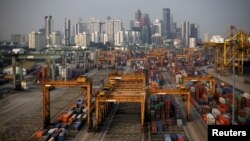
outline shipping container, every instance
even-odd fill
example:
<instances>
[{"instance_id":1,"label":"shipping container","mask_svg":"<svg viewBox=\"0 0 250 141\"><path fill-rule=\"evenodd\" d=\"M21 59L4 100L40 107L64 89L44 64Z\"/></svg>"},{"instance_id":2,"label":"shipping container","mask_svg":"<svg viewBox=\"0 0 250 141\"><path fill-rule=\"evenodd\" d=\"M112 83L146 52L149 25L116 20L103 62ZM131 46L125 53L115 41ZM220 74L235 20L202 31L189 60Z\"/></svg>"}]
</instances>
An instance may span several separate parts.
<instances>
[{"instance_id":1,"label":"shipping container","mask_svg":"<svg viewBox=\"0 0 250 141\"><path fill-rule=\"evenodd\" d=\"M165 141L172 141L171 136L169 134L165 134L164 137L165 137Z\"/></svg>"}]
</instances>

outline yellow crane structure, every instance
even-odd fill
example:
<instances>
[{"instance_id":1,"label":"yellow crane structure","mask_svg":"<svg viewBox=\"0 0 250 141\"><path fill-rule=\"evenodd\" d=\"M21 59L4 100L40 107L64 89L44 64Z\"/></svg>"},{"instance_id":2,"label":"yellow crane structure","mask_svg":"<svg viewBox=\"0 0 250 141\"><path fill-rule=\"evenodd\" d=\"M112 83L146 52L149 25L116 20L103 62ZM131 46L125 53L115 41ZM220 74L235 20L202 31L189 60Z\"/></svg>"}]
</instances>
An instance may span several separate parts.
<instances>
[{"instance_id":1,"label":"yellow crane structure","mask_svg":"<svg viewBox=\"0 0 250 141\"><path fill-rule=\"evenodd\" d=\"M210 90L214 95L215 93L216 87L215 89L216 85L215 87L216 83L216 79L212 77L208 76L206 77L183 77L183 84L187 82L198 82L196 81L200 82L205 81L211 83L211 87L212 86L210 89Z\"/></svg>"},{"instance_id":2,"label":"yellow crane structure","mask_svg":"<svg viewBox=\"0 0 250 141\"><path fill-rule=\"evenodd\" d=\"M50 124L50 88L55 87L80 87L84 89L86 89L87 97L87 110L88 108L87 118L88 130L90 130L92 126L92 104L91 106L92 98L92 82L87 77L83 76L79 76L76 80L72 81L47 81L43 82L42 89L43 87L43 128L48 128Z\"/></svg>"},{"instance_id":3,"label":"yellow crane structure","mask_svg":"<svg viewBox=\"0 0 250 141\"><path fill-rule=\"evenodd\" d=\"M204 53L204 49L202 48L184 48L183 52L184 50L184 55L188 55L189 57L189 59L195 60L193 59L198 59L202 60L203 55Z\"/></svg>"},{"instance_id":4,"label":"yellow crane structure","mask_svg":"<svg viewBox=\"0 0 250 141\"><path fill-rule=\"evenodd\" d=\"M108 64L110 63L111 66L115 66L116 60L116 52L112 51L105 51L101 50L98 55L97 62L97 67L100 67L104 62Z\"/></svg>"},{"instance_id":5,"label":"yellow crane structure","mask_svg":"<svg viewBox=\"0 0 250 141\"><path fill-rule=\"evenodd\" d=\"M223 54L223 63L225 67L230 67L231 69L233 65L231 64L235 63L235 67L237 67L239 75L243 76L244 65L244 61L250 58L249 58L250 44L249 40L250 36L243 31L239 31L232 36L227 39L224 43ZM235 62L232 61L235 60Z\"/></svg>"},{"instance_id":6,"label":"yellow crane structure","mask_svg":"<svg viewBox=\"0 0 250 141\"><path fill-rule=\"evenodd\" d=\"M159 89L158 86L157 82L153 81L152 84L151 88L147 91L149 95L186 95L187 97L187 113L186 117L189 121L190 112L190 108L191 104L190 106L191 100L190 95L190 91L188 90L183 86L179 87L179 89ZM148 100L148 111L150 114L150 100Z\"/></svg>"},{"instance_id":7,"label":"yellow crane structure","mask_svg":"<svg viewBox=\"0 0 250 141\"><path fill-rule=\"evenodd\" d=\"M161 66L163 66L164 60L164 58L168 56L171 51L172 50L169 50L165 48L157 48L159 49L155 49L149 50L149 51L146 56L146 60L147 64L148 62L151 58L157 58L160 62Z\"/></svg>"},{"instance_id":8,"label":"yellow crane structure","mask_svg":"<svg viewBox=\"0 0 250 141\"><path fill-rule=\"evenodd\" d=\"M239 75L242 75L242 77L244 73L243 71L244 65L244 61L249 59L248 57L250 50L250 43L249 41L250 35L246 33L243 31L237 31L237 30L234 26L230 26L230 28L226 33L227 35L230 31L230 34L228 38L222 43L223 42L217 43L211 43L213 42L205 43L204 46L207 47L213 47L214 49L214 66L216 70L216 68L220 68L218 71L223 75L230 69L232 69L233 64L237 67Z\"/></svg>"},{"instance_id":9,"label":"yellow crane structure","mask_svg":"<svg viewBox=\"0 0 250 141\"><path fill-rule=\"evenodd\" d=\"M101 91L97 97L95 102L96 106L95 105L96 110L96 114L95 126L98 131L99 127L103 119L104 117L105 119L106 112L108 108L108 103L125 102L137 102L141 104L141 123L142 129L144 128L145 112L146 91L145 90L146 82L146 78L144 73L130 74L123 74L113 73L109 75L109 83L105 85L104 90L105 91Z\"/></svg>"}]
</instances>

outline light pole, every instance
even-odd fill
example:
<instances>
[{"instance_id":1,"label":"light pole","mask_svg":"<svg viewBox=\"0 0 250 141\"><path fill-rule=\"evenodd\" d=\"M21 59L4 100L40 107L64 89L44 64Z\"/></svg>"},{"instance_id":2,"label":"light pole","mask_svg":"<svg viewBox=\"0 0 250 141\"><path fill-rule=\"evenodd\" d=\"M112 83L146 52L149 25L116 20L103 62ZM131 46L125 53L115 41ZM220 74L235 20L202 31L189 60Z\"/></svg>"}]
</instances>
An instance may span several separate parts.
<instances>
[{"instance_id":1,"label":"light pole","mask_svg":"<svg viewBox=\"0 0 250 141\"><path fill-rule=\"evenodd\" d=\"M233 54L233 102L232 117L232 122L231 120L233 126L235 123L235 106L236 108L235 103L235 57ZM236 47L237 49L237 43L238 45L237 40L233 40L233 49L235 52L235 45Z\"/></svg>"}]
</instances>

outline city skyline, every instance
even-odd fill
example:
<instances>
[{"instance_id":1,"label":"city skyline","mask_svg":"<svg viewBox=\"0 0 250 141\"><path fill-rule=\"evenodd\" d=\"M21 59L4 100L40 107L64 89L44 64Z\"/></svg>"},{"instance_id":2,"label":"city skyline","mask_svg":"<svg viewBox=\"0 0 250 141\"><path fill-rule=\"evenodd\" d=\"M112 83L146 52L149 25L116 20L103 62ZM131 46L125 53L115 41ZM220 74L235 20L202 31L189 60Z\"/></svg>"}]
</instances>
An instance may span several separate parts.
<instances>
[{"instance_id":1,"label":"city skyline","mask_svg":"<svg viewBox=\"0 0 250 141\"><path fill-rule=\"evenodd\" d=\"M204 33L208 32L212 34L218 34L223 35L231 24L237 28L242 29L247 32L250 32L250 11L248 7L250 3L248 0L241 0L237 1L233 0L219 0L221 1L213 0L205 1L191 0L187 1L177 0L158 0L154 1L146 0L138 0L134 1L130 0L123 0L119 1L109 0L102 1L96 0L87 0L83 1L79 0L68 1L62 0L54 0L53 2L48 0L41 1L35 0L22 0L18 1L8 0L2 0L0 3L0 18L4 20L0 20L0 40L8 40L11 38L11 34L24 34L28 35L30 32L39 30L39 28L44 27L44 17L49 15L53 16L54 24L54 30L64 31L64 22L65 18L70 19L73 26L81 17L84 21L88 21L92 16L99 20L104 21L108 15L115 19L121 19L125 28L129 29L129 21L134 19L134 14L139 8L143 14L145 13L149 14L151 22L157 19L163 20L162 13L163 8L169 8L173 17L174 22L177 22L177 26L181 27L182 21L187 21L201 25L200 26L200 37L203 37Z\"/></svg>"}]
</instances>

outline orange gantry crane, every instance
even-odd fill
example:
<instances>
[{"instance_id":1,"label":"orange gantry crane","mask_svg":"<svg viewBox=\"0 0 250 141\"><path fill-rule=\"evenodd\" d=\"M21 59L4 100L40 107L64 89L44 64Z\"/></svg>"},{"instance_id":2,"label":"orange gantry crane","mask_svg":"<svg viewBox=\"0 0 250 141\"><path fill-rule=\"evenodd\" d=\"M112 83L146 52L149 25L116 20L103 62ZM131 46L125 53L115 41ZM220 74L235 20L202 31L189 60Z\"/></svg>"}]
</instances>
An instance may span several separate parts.
<instances>
[{"instance_id":1,"label":"orange gantry crane","mask_svg":"<svg viewBox=\"0 0 250 141\"><path fill-rule=\"evenodd\" d=\"M72 81L47 81L43 82L42 89L43 87L43 128L48 128L50 124L50 88L55 87L80 87L84 89L86 89L87 97L87 110L88 108L87 118L88 130L90 130L92 126L92 109L91 105L92 99L92 82L87 77L83 76L79 76L76 80Z\"/></svg>"},{"instance_id":2,"label":"orange gantry crane","mask_svg":"<svg viewBox=\"0 0 250 141\"><path fill-rule=\"evenodd\" d=\"M211 83L212 83L211 86L210 90L214 95L215 93L216 88L215 90L216 81L215 78L211 77L212 76L208 76L206 77L183 77L183 85L185 82L194 81L199 81L200 82L205 81Z\"/></svg>"},{"instance_id":3,"label":"orange gantry crane","mask_svg":"<svg viewBox=\"0 0 250 141\"><path fill-rule=\"evenodd\" d=\"M211 42L207 43L204 44L205 47L213 47L214 49L214 68L223 75L225 75L227 71L231 70L234 66L238 69L238 73L243 76L244 72L243 71L244 65L244 61L249 59L248 56L250 52L250 43L249 41L250 35L246 33L243 31L237 31L237 30L234 26L230 26L229 30L227 31L225 35L229 33L231 34L222 42L216 43Z\"/></svg>"},{"instance_id":4,"label":"orange gantry crane","mask_svg":"<svg viewBox=\"0 0 250 141\"><path fill-rule=\"evenodd\" d=\"M117 52L113 51L105 51L101 50L98 55L97 62L97 66L99 67L104 63L109 64L109 62L111 66L115 66L116 60L116 58Z\"/></svg>"},{"instance_id":5,"label":"orange gantry crane","mask_svg":"<svg viewBox=\"0 0 250 141\"><path fill-rule=\"evenodd\" d=\"M188 90L184 87L182 86L178 88L180 89L159 89L158 86L157 82L153 81L152 84L151 88L149 89L148 90L148 94L153 95L186 95L187 97L187 104L186 109L187 107L187 112L186 116L187 120L189 120L190 114L190 101L191 103L190 95L190 91ZM150 100L148 100L148 110L150 110ZM148 111L149 113L151 112L149 111Z\"/></svg>"},{"instance_id":6,"label":"orange gantry crane","mask_svg":"<svg viewBox=\"0 0 250 141\"><path fill-rule=\"evenodd\" d=\"M169 50L165 48L159 48L150 50L149 51L146 56L146 61L147 63L150 59L154 58L158 58L156 59L160 61L160 65L163 66L164 60L164 58L168 56L171 51L172 50Z\"/></svg>"},{"instance_id":7,"label":"orange gantry crane","mask_svg":"<svg viewBox=\"0 0 250 141\"><path fill-rule=\"evenodd\" d=\"M107 107L108 103L125 102L137 102L141 104L141 123L142 129L144 128L145 110L146 93L145 89L146 81L145 75L144 73L130 74L120 74L114 73L109 75L109 83L104 86L105 91L101 91L97 97L95 102L96 106L95 105L96 111L96 117L95 126L98 131L99 127L102 121L105 117L108 106Z\"/></svg>"}]
</instances>

